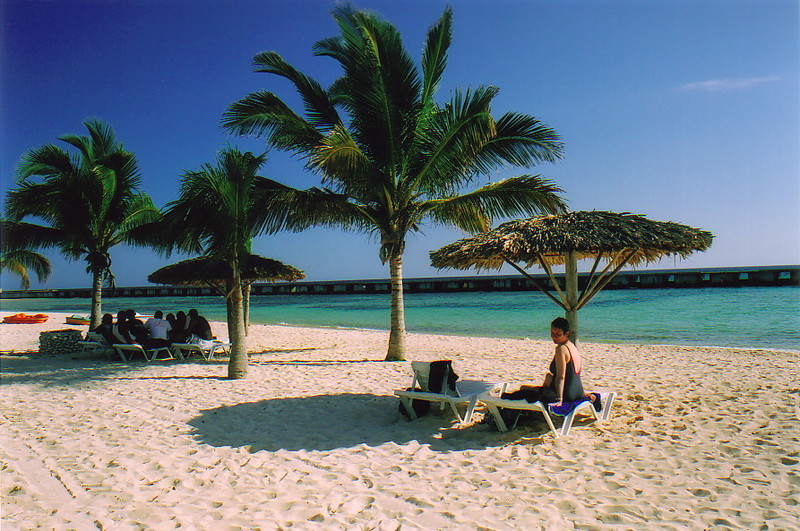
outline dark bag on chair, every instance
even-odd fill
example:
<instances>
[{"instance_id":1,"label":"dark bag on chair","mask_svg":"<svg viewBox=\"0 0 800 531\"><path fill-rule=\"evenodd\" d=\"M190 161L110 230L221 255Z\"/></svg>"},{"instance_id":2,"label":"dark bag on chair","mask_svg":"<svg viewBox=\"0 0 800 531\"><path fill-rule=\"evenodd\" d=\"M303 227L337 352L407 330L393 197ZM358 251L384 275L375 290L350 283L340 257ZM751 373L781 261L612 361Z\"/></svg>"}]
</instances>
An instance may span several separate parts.
<instances>
[{"instance_id":1,"label":"dark bag on chair","mask_svg":"<svg viewBox=\"0 0 800 531\"><path fill-rule=\"evenodd\" d=\"M430 410L430 402L424 400L420 400L412 399L412 407L417 418L427 415ZM411 418L402 401L400 401L399 408L400 413L407 418ZM406 391L422 391L422 389L416 388L407 388Z\"/></svg>"},{"instance_id":2,"label":"dark bag on chair","mask_svg":"<svg viewBox=\"0 0 800 531\"><path fill-rule=\"evenodd\" d=\"M452 360L439 360L430 363L430 368L428 384L430 392L456 395L456 382L459 378L452 368ZM447 389L443 389L445 380L447 383Z\"/></svg>"}]
</instances>

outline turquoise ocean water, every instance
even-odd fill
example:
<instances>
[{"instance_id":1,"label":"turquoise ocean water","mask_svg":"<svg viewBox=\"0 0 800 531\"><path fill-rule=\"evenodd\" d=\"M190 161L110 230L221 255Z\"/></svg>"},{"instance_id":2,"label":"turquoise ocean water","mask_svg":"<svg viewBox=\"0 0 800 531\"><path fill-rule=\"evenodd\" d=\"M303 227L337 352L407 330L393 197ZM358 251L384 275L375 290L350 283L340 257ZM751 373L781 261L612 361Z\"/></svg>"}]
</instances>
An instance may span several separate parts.
<instances>
[{"instance_id":1,"label":"turquoise ocean water","mask_svg":"<svg viewBox=\"0 0 800 531\"><path fill-rule=\"evenodd\" d=\"M611 290L602 292L579 313L582 341L589 342L747 347L800 350L800 287L750 287L742 288ZM563 312L543 294L535 292L493 292L406 294L406 323L408 331L445 334L517 338L522 337L549 340L549 322ZM251 302L251 322L261 324L285 324L306 326L389 329L389 294L376 295L277 295L255 296ZM225 301L220 297L149 298L106 298L103 303L103 312L116 313L119 309L132 308L144 315L160 309L167 313L196 308L211 320L225 320ZM11 299L0 302L3 312L60 312L88 315L89 299Z\"/></svg>"}]
</instances>

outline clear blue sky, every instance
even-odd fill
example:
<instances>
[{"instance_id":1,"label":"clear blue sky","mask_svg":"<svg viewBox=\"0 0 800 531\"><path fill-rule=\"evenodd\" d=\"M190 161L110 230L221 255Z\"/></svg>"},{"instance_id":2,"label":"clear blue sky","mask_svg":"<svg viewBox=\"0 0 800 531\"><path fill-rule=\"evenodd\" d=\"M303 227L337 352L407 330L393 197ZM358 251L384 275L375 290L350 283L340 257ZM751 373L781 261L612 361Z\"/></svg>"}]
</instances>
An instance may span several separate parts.
<instances>
[{"instance_id":1,"label":"clear blue sky","mask_svg":"<svg viewBox=\"0 0 800 531\"><path fill-rule=\"evenodd\" d=\"M707 229L716 235L712 249L683 261L666 260L650 268L800 264L800 87L798 82L800 10L798 0L486 0L363 0L355 5L378 13L399 27L408 51L418 59L427 29L450 3L454 9L454 40L439 99L444 100L453 88L492 84L502 89L492 108L496 114L511 110L534 115L560 132L567 146L564 161L534 168L563 187L571 209L627 211ZM263 142L226 135L218 124L229 104L260 88L276 92L298 108L290 84L275 76L252 73L251 60L259 51L274 50L301 70L327 85L339 75L334 60L311 55L312 43L337 33L329 0L2 0L2 67L0 173L3 195L13 184L15 168L22 154L68 133L86 134L82 122L91 116L107 121L140 162L144 189L160 207L176 197L180 174L210 161L228 144L261 153ZM306 232L260 237L255 251L303 269L311 280L388 277L387 269L379 263L377 242L363 235L317 228ZM406 277L462 274L430 269L427 252L464 236L457 231L429 225L409 239L404 263ZM146 250L118 247L111 254L119 286L146 285L148 273L181 257L166 259ZM263 174L299 188L319 183L295 161L273 151ZM46 288L90 286L83 262L68 263L51 253L55 271ZM2 288L18 289L18 279L3 274Z\"/></svg>"}]
</instances>

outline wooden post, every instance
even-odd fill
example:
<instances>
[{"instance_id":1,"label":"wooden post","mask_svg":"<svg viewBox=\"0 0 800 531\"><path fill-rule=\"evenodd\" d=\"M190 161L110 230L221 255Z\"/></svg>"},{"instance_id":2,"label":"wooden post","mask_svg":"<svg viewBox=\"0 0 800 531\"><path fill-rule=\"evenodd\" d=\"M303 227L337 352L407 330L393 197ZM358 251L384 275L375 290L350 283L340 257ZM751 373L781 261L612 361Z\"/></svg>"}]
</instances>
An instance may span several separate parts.
<instances>
[{"instance_id":1,"label":"wooden post","mask_svg":"<svg viewBox=\"0 0 800 531\"><path fill-rule=\"evenodd\" d=\"M577 344L578 336L578 318L577 314L578 302L578 285L577 256L574 251L567 252L567 258L565 264L566 302L566 307L565 318L569 321L571 330L570 339Z\"/></svg>"}]
</instances>

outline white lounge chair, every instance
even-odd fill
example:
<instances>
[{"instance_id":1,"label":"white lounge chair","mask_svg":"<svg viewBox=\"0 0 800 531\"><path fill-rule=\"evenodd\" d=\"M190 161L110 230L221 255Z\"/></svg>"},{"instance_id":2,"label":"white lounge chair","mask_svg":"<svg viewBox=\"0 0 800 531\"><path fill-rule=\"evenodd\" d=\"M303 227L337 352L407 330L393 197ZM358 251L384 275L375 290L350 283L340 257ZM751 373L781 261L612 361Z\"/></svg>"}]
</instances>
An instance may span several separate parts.
<instances>
[{"instance_id":1,"label":"white lounge chair","mask_svg":"<svg viewBox=\"0 0 800 531\"><path fill-rule=\"evenodd\" d=\"M576 413L583 410L587 410L594 416L597 421L604 421L608 419L617 393L609 393L600 393L602 407L600 412L595 411L593 403L589 401L582 402L569 413L563 417L563 421L560 431L556 429L551 417L554 413L550 411L549 406L538 402L529 403L525 400L511 400L498 397L485 395L478 398L479 402L485 404L492 415L499 430L503 432L510 430L500 412L499 408L517 411L516 419L512 428L516 426L521 411L537 411L541 412L555 437L568 435Z\"/></svg>"},{"instance_id":2,"label":"white lounge chair","mask_svg":"<svg viewBox=\"0 0 800 531\"><path fill-rule=\"evenodd\" d=\"M102 335L98 333L89 331L86 335L85 339L81 341L78 341L78 345L83 349L80 351L96 350L103 349L103 350L111 348L106 342Z\"/></svg>"},{"instance_id":3,"label":"white lounge chair","mask_svg":"<svg viewBox=\"0 0 800 531\"><path fill-rule=\"evenodd\" d=\"M205 347L192 343L173 343L171 347L174 353L180 357L189 357L193 353L199 353L204 359L208 360L212 359L217 350L223 352L230 349L230 343L219 340L213 340L213 342L210 346Z\"/></svg>"},{"instance_id":4,"label":"white lounge chair","mask_svg":"<svg viewBox=\"0 0 800 531\"><path fill-rule=\"evenodd\" d=\"M505 384L473 380L460 380L455 382L455 390L451 389L448 380L448 373L445 372L440 392L432 392L429 387L430 362L411 362L412 370L414 374L411 387L412 390L400 389L394 391L395 395L399 397L406 411L411 419L418 418L412 406L413 400L419 400L438 403L442 410L448 403L461 424L470 420L475 409L479 396L487 396L496 391L502 393L505 388ZM459 413L458 406L467 406L463 416Z\"/></svg>"},{"instance_id":5,"label":"white lounge chair","mask_svg":"<svg viewBox=\"0 0 800 531\"><path fill-rule=\"evenodd\" d=\"M134 354L141 354L147 362L155 360L158 356L159 352L165 352L169 359L175 359L169 347L158 347L150 349L144 349L141 345L135 344L114 344L113 347L117 352L124 362L129 360L125 353L128 352L131 354L130 358L132 359Z\"/></svg>"}]
</instances>

